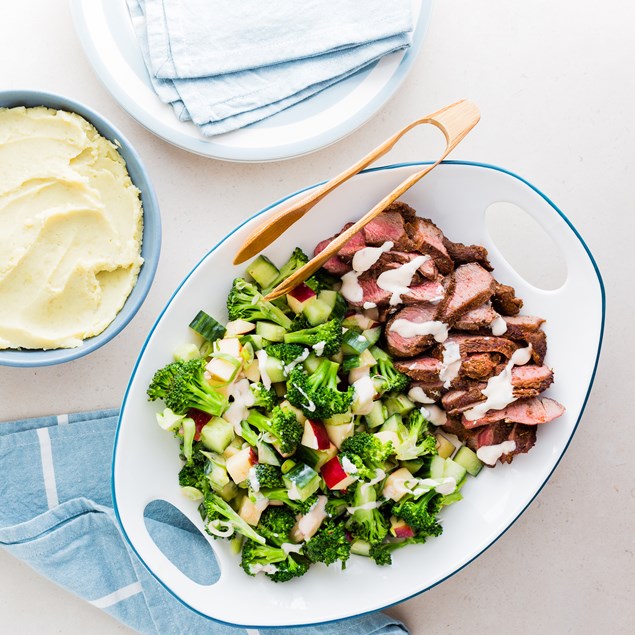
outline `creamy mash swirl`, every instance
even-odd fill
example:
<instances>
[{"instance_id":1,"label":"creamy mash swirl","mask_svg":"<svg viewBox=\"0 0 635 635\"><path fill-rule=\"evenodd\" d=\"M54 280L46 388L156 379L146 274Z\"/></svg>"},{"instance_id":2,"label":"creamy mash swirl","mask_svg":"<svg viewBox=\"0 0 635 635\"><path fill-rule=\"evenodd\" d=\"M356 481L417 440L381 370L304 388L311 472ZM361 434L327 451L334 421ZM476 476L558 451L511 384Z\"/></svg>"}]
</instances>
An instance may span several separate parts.
<instances>
[{"instance_id":1,"label":"creamy mash swirl","mask_svg":"<svg viewBox=\"0 0 635 635\"><path fill-rule=\"evenodd\" d=\"M40 107L32 108L0 108L0 348L50 349L76 347L86 338L100 333L110 324L120 310L135 284L141 266L142 212L139 192L130 179L124 161L113 144L99 134L93 126L77 114Z\"/></svg>"}]
</instances>

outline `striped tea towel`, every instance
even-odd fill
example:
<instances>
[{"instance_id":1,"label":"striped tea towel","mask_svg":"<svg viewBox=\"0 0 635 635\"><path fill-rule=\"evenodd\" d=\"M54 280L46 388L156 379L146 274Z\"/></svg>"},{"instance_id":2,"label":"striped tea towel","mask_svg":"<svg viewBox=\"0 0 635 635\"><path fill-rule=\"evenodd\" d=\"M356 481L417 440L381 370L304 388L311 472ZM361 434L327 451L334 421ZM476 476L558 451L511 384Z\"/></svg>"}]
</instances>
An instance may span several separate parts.
<instances>
[{"instance_id":1,"label":"striped tea towel","mask_svg":"<svg viewBox=\"0 0 635 635\"><path fill-rule=\"evenodd\" d=\"M234 628L209 620L190 610L168 593L141 564L123 538L113 512L110 488L111 460L118 410L105 410L87 413L46 417L0 424L0 460L3 476L0 486L0 545L46 577L141 633L173 635L250 635L259 632L253 629ZM148 518L150 533L168 557L177 557L177 552L190 554L186 574L201 581L217 576L206 540L189 526L184 526L180 517L172 517L163 510ZM298 629L266 629L273 635L401 635L408 631L398 622L378 613L335 623Z\"/></svg>"}]
</instances>

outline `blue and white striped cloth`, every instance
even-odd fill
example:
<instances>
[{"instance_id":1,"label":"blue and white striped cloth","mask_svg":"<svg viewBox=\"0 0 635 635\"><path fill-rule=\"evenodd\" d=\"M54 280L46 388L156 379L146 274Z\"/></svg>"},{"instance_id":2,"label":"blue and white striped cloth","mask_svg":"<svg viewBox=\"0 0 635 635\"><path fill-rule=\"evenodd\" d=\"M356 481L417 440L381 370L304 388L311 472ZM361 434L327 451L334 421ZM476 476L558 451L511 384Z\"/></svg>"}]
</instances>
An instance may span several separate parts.
<instances>
[{"instance_id":1,"label":"blue and white striped cloth","mask_svg":"<svg viewBox=\"0 0 635 635\"><path fill-rule=\"evenodd\" d=\"M110 484L111 457L118 412L114 409L88 413L47 417L0 424L0 464L3 470L0 485L0 545L46 577L141 633L175 635L249 635L259 632L253 629L232 628L207 619L189 610L165 590L144 567L129 548L121 534L112 507ZM209 567L207 543L201 535L169 516L158 515L148 520L150 533L166 552L172 544L175 550L191 554L189 574L195 579L218 574L213 571L200 571L196 568ZM407 632L401 623L378 613L327 625L294 629L266 629L273 635L327 635L402 635Z\"/></svg>"}]
</instances>

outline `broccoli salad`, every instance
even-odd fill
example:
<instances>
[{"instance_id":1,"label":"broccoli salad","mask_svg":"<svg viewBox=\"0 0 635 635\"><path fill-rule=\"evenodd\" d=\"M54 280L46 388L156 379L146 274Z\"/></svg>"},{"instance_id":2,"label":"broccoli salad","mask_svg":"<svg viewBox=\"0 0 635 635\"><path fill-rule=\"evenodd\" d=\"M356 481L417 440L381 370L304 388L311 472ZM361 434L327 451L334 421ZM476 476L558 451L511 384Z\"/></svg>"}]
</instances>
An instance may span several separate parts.
<instances>
[{"instance_id":1,"label":"broccoli salad","mask_svg":"<svg viewBox=\"0 0 635 635\"><path fill-rule=\"evenodd\" d=\"M263 296L309 260L298 248L280 270L262 254L251 263L244 278L235 279L226 302L229 321L223 325L202 310L189 325L201 338L198 345L185 345L174 353L174 361L156 372L147 391L149 399L163 402L157 423L178 438L183 467L177 476L184 495L197 502L208 534L229 541L247 575L261 574L278 583L304 575L313 563L344 567L351 556L367 557L379 565L390 565L393 551L442 534L441 509L461 499L461 489L469 475L476 476L483 465L473 450L438 433L434 418L408 390L412 379L397 370L385 349L383 328L361 309L350 306L340 292L341 279L322 270L282 298L269 302Z\"/></svg>"}]
</instances>

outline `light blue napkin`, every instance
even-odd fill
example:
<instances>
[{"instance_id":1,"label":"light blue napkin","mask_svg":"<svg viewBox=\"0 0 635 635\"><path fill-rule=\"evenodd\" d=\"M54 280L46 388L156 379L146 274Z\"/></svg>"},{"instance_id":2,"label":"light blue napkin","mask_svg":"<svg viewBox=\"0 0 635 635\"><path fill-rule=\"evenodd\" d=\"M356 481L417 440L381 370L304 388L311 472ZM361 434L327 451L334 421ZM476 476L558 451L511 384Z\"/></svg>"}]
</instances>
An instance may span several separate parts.
<instances>
[{"instance_id":1,"label":"light blue napkin","mask_svg":"<svg viewBox=\"0 0 635 635\"><path fill-rule=\"evenodd\" d=\"M157 635L253 635L257 630L229 627L207 619L188 609L165 590L144 567L129 548L121 534L113 512L110 489L110 469L117 410L106 410L89 413L48 417L0 424L0 464L3 470L0 485L0 545L43 575L141 633ZM162 509L154 512L148 520L149 532L168 556L178 562L181 554L189 554L183 566L189 576L203 583L212 581L218 574L205 539L177 516ZM400 623L378 613L327 625L297 629L266 629L273 635L402 635L407 632Z\"/></svg>"},{"instance_id":2,"label":"light blue napkin","mask_svg":"<svg viewBox=\"0 0 635 635\"><path fill-rule=\"evenodd\" d=\"M299 3L295 0L272 0L265 5L257 0L228 1L192 0L127 0L134 29L154 88L161 100L171 104L180 120L192 120L206 136L224 133L263 119L315 94L391 53L409 46L412 27L411 0L309 0Z\"/></svg>"}]
</instances>

